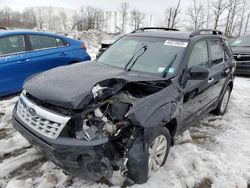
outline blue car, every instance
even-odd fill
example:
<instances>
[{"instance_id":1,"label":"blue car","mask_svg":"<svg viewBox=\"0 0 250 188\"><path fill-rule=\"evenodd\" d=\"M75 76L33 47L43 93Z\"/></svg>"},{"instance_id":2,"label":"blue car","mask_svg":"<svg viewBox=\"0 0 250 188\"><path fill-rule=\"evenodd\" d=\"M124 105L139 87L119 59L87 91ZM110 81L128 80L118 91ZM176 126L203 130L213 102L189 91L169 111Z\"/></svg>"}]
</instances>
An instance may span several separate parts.
<instances>
[{"instance_id":1,"label":"blue car","mask_svg":"<svg viewBox=\"0 0 250 188\"><path fill-rule=\"evenodd\" d=\"M83 42L59 35L41 32L23 31L10 31L1 31L0 34L0 97L11 94L21 91L24 80L30 76L49 69L63 65L67 65L75 63L80 62L86 61L91 59L89 55L86 51L86 47Z\"/></svg>"}]
</instances>

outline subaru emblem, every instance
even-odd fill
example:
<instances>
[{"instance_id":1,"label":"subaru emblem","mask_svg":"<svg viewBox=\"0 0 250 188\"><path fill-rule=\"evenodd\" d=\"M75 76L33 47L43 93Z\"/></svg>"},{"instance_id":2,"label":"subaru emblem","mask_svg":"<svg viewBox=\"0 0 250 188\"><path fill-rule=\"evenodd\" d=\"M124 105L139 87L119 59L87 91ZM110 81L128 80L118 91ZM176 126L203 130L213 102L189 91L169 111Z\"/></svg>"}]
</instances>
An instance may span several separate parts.
<instances>
[{"instance_id":1,"label":"subaru emblem","mask_svg":"<svg viewBox=\"0 0 250 188\"><path fill-rule=\"evenodd\" d=\"M37 114L35 109L33 108L29 108L28 111L31 116L36 116Z\"/></svg>"}]
</instances>

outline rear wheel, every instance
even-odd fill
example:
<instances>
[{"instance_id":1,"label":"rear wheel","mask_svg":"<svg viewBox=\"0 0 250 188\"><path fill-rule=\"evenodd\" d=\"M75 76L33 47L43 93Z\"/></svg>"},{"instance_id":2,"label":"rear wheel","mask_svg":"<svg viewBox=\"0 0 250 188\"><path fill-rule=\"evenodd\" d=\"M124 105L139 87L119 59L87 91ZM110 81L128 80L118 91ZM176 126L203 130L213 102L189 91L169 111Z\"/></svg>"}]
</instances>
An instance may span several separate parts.
<instances>
[{"instance_id":1,"label":"rear wheel","mask_svg":"<svg viewBox=\"0 0 250 188\"><path fill-rule=\"evenodd\" d=\"M231 93L231 89L228 85L224 93L222 98L217 107L214 111L214 114L217 115L224 115L227 109Z\"/></svg>"}]
</instances>

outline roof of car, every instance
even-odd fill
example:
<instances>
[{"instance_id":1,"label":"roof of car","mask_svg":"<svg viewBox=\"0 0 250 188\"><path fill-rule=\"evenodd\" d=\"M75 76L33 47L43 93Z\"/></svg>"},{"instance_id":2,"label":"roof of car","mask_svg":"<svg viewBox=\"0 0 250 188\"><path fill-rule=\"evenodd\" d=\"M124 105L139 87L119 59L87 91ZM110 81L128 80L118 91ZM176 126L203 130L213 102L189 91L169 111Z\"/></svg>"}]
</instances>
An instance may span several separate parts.
<instances>
[{"instance_id":1,"label":"roof of car","mask_svg":"<svg viewBox=\"0 0 250 188\"><path fill-rule=\"evenodd\" d=\"M189 32L173 31L146 31L144 32L136 32L128 34L130 36L141 36L154 37L171 38L185 39L189 39L190 35L190 33Z\"/></svg>"},{"instance_id":2,"label":"roof of car","mask_svg":"<svg viewBox=\"0 0 250 188\"><path fill-rule=\"evenodd\" d=\"M184 32L176 30L169 31L164 31L159 29L158 31L151 31L153 30L144 31L142 27L142 30L139 29L127 35L130 36L138 36L152 37L169 38L178 39L187 40L193 37L199 36L201 37L205 37L222 38L226 39L226 38L221 31L208 29L204 29L196 30L192 32Z\"/></svg>"},{"instance_id":3,"label":"roof of car","mask_svg":"<svg viewBox=\"0 0 250 188\"><path fill-rule=\"evenodd\" d=\"M59 36L57 35L52 33L46 32L31 31L27 30L4 30L0 31L0 37L7 36L7 35L11 35L26 34L35 34L44 35L55 36Z\"/></svg>"}]
</instances>

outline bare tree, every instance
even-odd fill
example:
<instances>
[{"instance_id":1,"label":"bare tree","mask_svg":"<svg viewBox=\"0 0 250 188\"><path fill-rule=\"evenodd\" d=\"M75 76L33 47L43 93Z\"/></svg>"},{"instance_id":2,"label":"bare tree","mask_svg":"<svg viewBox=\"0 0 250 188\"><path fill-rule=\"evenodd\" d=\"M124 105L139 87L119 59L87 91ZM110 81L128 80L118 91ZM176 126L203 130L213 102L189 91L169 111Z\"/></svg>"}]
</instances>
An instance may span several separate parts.
<instances>
[{"instance_id":1,"label":"bare tree","mask_svg":"<svg viewBox=\"0 0 250 188\"><path fill-rule=\"evenodd\" d=\"M77 29L79 30L83 30L98 29L98 30L102 29L102 28L104 24L104 12L100 9L89 6L85 7L81 7L80 10L80 15L74 15L74 18L75 22L72 28L73 30L77 25Z\"/></svg>"},{"instance_id":2,"label":"bare tree","mask_svg":"<svg viewBox=\"0 0 250 188\"><path fill-rule=\"evenodd\" d=\"M2 26L9 27L10 27L12 23L10 22L12 21L11 16L12 12L11 8L7 7L5 7L0 11L2 15L0 18Z\"/></svg>"},{"instance_id":3,"label":"bare tree","mask_svg":"<svg viewBox=\"0 0 250 188\"><path fill-rule=\"evenodd\" d=\"M133 29L137 29L140 28L141 24L143 24L145 18L145 14L136 9L133 9L131 12L131 25L135 28Z\"/></svg>"},{"instance_id":4,"label":"bare tree","mask_svg":"<svg viewBox=\"0 0 250 188\"><path fill-rule=\"evenodd\" d=\"M15 11L14 11L8 7L3 7L5 8L0 9L0 26L6 27L10 27L27 28L34 28L36 25L36 16L35 16L33 8L25 8L23 12Z\"/></svg>"},{"instance_id":5,"label":"bare tree","mask_svg":"<svg viewBox=\"0 0 250 188\"><path fill-rule=\"evenodd\" d=\"M36 16L32 7L30 8L25 8L22 14L23 22L25 28L31 28L36 27L37 23L36 25Z\"/></svg>"},{"instance_id":6,"label":"bare tree","mask_svg":"<svg viewBox=\"0 0 250 188\"><path fill-rule=\"evenodd\" d=\"M192 0L192 4L187 10L187 16L188 16L190 20L189 21L191 25L191 27L187 29L192 30L196 30L202 28L205 22L204 5L202 1L203 0Z\"/></svg>"},{"instance_id":7,"label":"bare tree","mask_svg":"<svg viewBox=\"0 0 250 188\"><path fill-rule=\"evenodd\" d=\"M101 30L103 28L104 24L104 12L100 9L95 9L94 20L94 29Z\"/></svg>"},{"instance_id":8,"label":"bare tree","mask_svg":"<svg viewBox=\"0 0 250 188\"><path fill-rule=\"evenodd\" d=\"M240 12L242 11L240 11L242 4L242 0L228 0L228 4L227 9L228 13L227 13L225 29L225 34L230 37L231 36L234 34L235 30L239 24L241 15Z\"/></svg>"},{"instance_id":9,"label":"bare tree","mask_svg":"<svg viewBox=\"0 0 250 188\"><path fill-rule=\"evenodd\" d=\"M43 9L44 8L38 7L36 12L36 16L37 22L39 29L43 30L41 29L43 29L44 19L43 15L44 13Z\"/></svg>"},{"instance_id":10,"label":"bare tree","mask_svg":"<svg viewBox=\"0 0 250 188\"><path fill-rule=\"evenodd\" d=\"M246 24L245 25L244 34L248 33L247 32L248 26L250 19L249 21L250 17L250 10L247 15Z\"/></svg>"},{"instance_id":11,"label":"bare tree","mask_svg":"<svg viewBox=\"0 0 250 188\"><path fill-rule=\"evenodd\" d=\"M53 21L54 17L54 11L52 7L51 6L47 8L49 9L47 11L48 17L48 26L50 30L53 30L54 28L54 24L53 26L54 20Z\"/></svg>"},{"instance_id":12,"label":"bare tree","mask_svg":"<svg viewBox=\"0 0 250 188\"><path fill-rule=\"evenodd\" d=\"M225 0L215 0L212 4L212 11L214 15L214 29L217 29L218 27L219 20L221 16L224 12L228 5L227 4Z\"/></svg>"},{"instance_id":13,"label":"bare tree","mask_svg":"<svg viewBox=\"0 0 250 188\"><path fill-rule=\"evenodd\" d=\"M124 34L125 30L128 17L129 3L125 2L123 2L120 4L119 11L120 12L122 19L121 19L122 21L121 26L121 30Z\"/></svg>"},{"instance_id":14,"label":"bare tree","mask_svg":"<svg viewBox=\"0 0 250 188\"><path fill-rule=\"evenodd\" d=\"M177 17L180 13L181 12L180 7L181 0L178 0L178 2L176 6L177 7L172 6L167 8L165 11L165 22L168 28L173 28L177 27Z\"/></svg>"},{"instance_id":15,"label":"bare tree","mask_svg":"<svg viewBox=\"0 0 250 188\"><path fill-rule=\"evenodd\" d=\"M243 0L242 5L241 11L242 9L241 14L239 25L239 35L241 35L243 27L243 24L246 12L247 8L247 5L246 0Z\"/></svg>"},{"instance_id":16,"label":"bare tree","mask_svg":"<svg viewBox=\"0 0 250 188\"><path fill-rule=\"evenodd\" d=\"M66 13L63 11L62 11L58 14L60 14L61 23L62 23L64 30L67 30L67 22L68 18Z\"/></svg>"}]
</instances>

